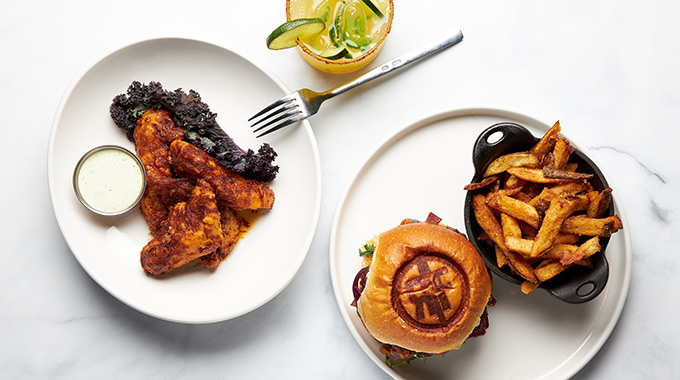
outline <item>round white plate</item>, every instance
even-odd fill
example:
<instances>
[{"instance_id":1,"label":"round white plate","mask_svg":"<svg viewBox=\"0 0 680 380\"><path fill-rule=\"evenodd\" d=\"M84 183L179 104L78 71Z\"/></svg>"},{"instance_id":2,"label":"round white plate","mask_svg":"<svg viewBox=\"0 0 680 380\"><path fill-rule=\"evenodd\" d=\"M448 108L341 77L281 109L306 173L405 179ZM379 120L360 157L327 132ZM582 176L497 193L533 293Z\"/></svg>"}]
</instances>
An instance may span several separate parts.
<instances>
[{"instance_id":1,"label":"round white plate","mask_svg":"<svg viewBox=\"0 0 680 380\"><path fill-rule=\"evenodd\" d=\"M631 258L629 235L625 228L612 236L606 252L610 266L610 275L607 287L596 299L584 304L575 305L562 302L541 289L527 296L520 292L519 286L495 277L492 294L497 300L497 305L489 309L490 327L484 337L470 338L460 350L393 368L386 366L377 342L367 333L352 306L352 282L361 264L357 249L374 235L397 225L405 218L425 219L430 211L443 218L443 222L465 232L463 213L465 194L463 187L473 178L472 148L477 136L486 128L500 121L513 121L525 126L539 137L551 126L532 118L508 111L483 108L455 110L431 116L408 126L390 138L374 152L358 172L339 205L333 224L330 246L331 275L337 301L346 324L360 346L375 363L394 378L423 379L566 379L578 372L597 352L609 336L619 317L629 289ZM616 185L609 182L614 191L615 208L626 227L627 223L616 192ZM582 147L572 141L573 145L588 154ZM568 137L569 125L562 127Z\"/></svg>"},{"instance_id":2,"label":"round white plate","mask_svg":"<svg viewBox=\"0 0 680 380\"><path fill-rule=\"evenodd\" d=\"M60 104L53 124L48 153L48 176L52 204L60 228L72 252L86 272L109 293L137 310L162 319L186 323L208 323L234 318L261 306L282 291L296 274L306 256L314 236L320 212L321 192L320 166L317 146L308 122L256 140L246 120L267 104L288 92L283 84L240 55L221 47L201 41L175 38L164 38L143 41L119 49L100 60L71 85ZM109 115L109 107L114 96L124 93L133 80L143 82L158 81L167 89L195 90L217 115L217 121L242 148L256 150L264 142L270 143L278 153L275 163L280 166L279 176L270 184L276 195L274 209L262 215L221 265L214 271L198 267L157 279L146 275L140 265L140 250L150 240L149 230L138 209L118 218L96 216L79 204L72 187L72 173L81 155L97 145L118 144L134 151L134 146L115 125Z\"/></svg>"}]
</instances>

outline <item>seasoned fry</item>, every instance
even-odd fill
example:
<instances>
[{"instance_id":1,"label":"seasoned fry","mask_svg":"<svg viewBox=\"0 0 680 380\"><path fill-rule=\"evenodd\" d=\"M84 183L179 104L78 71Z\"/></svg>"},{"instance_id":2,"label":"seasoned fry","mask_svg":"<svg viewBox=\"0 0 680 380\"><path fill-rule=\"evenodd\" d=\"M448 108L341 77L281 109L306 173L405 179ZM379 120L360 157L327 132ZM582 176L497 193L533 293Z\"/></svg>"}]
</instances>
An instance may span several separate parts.
<instances>
[{"instance_id":1,"label":"seasoned fry","mask_svg":"<svg viewBox=\"0 0 680 380\"><path fill-rule=\"evenodd\" d=\"M498 245L494 245L496 257L496 261L499 269L500 268L501 268L508 264L506 259L501 249Z\"/></svg>"},{"instance_id":2,"label":"seasoned fry","mask_svg":"<svg viewBox=\"0 0 680 380\"><path fill-rule=\"evenodd\" d=\"M574 244L578 243L579 239L579 235L566 233L562 232L559 232L555 238L554 243L555 244Z\"/></svg>"},{"instance_id":3,"label":"seasoned fry","mask_svg":"<svg viewBox=\"0 0 680 380\"><path fill-rule=\"evenodd\" d=\"M547 260L560 261L563 256L573 255L575 251L580 247L574 244L569 244L555 243L552 247L541 255L541 258ZM582 266L591 267L592 264L589 256L585 258L580 260L575 263Z\"/></svg>"},{"instance_id":4,"label":"seasoned fry","mask_svg":"<svg viewBox=\"0 0 680 380\"><path fill-rule=\"evenodd\" d=\"M541 283L534 283L525 280L521 283L520 287L521 291L525 294L529 294L535 290L540 284Z\"/></svg>"},{"instance_id":5,"label":"seasoned fry","mask_svg":"<svg viewBox=\"0 0 680 380\"><path fill-rule=\"evenodd\" d=\"M532 257L536 257L547 249L553 244L556 237L559 232L563 222L573 211L574 204L568 200L560 197L559 197L552 200L537 234L532 248L531 255Z\"/></svg>"},{"instance_id":6,"label":"seasoned fry","mask_svg":"<svg viewBox=\"0 0 680 380\"><path fill-rule=\"evenodd\" d=\"M566 182L556 185L552 186L549 188L551 192L558 196L564 196L564 197L580 193L585 191L588 189L588 185L586 181L569 181L571 182Z\"/></svg>"},{"instance_id":7,"label":"seasoned fry","mask_svg":"<svg viewBox=\"0 0 680 380\"><path fill-rule=\"evenodd\" d=\"M581 173L570 171L556 169L546 166L542 170L543 176L547 179L558 179L566 181L577 180L589 179L593 177L593 174Z\"/></svg>"},{"instance_id":8,"label":"seasoned fry","mask_svg":"<svg viewBox=\"0 0 680 380\"><path fill-rule=\"evenodd\" d=\"M518 178L518 177L511 175L509 175L505 182L505 188L511 189L522 188L526 185L526 181Z\"/></svg>"},{"instance_id":9,"label":"seasoned fry","mask_svg":"<svg viewBox=\"0 0 680 380\"><path fill-rule=\"evenodd\" d=\"M544 169L539 169L519 167L508 168L507 172L517 177L526 181L543 184L557 184L562 183L566 181L565 179L555 178L551 178L544 176Z\"/></svg>"},{"instance_id":10,"label":"seasoned fry","mask_svg":"<svg viewBox=\"0 0 680 380\"><path fill-rule=\"evenodd\" d=\"M561 131L561 127L559 121L557 121L532 148L530 152L534 154L541 159L552 149Z\"/></svg>"},{"instance_id":11,"label":"seasoned fry","mask_svg":"<svg viewBox=\"0 0 680 380\"><path fill-rule=\"evenodd\" d=\"M504 155L497 158L488 165L482 177L486 177L502 173L512 167L537 167L541 164L539 158L534 154L527 152L517 152Z\"/></svg>"},{"instance_id":12,"label":"seasoned fry","mask_svg":"<svg viewBox=\"0 0 680 380\"><path fill-rule=\"evenodd\" d=\"M500 215L501 219L501 224L504 236L507 241L508 236L509 237L521 238L522 234L521 228L520 228L519 224L515 218L507 214L503 213Z\"/></svg>"},{"instance_id":13,"label":"seasoned fry","mask_svg":"<svg viewBox=\"0 0 680 380\"><path fill-rule=\"evenodd\" d=\"M616 215L604 218L592 218L585 215L574 215L564 220L564 221L560 229L561 232L588 236L593 236L608 237L619 230L623 227L620 218Z\"/></svg>"},{"instance_id":14,"label":"seasoned fry","mask_svg":"<svg viewBox=\"0 0 680 380\"><path fill-rule=\"evenodd\" d=\"M596 253L600 251L601 247L599 241L599 237L593 237L585 242L574 251L563 255L560 260L561 264L566 266L571 265L581 260L591 256Z\"/></svg>"},{"instance_id":15,"label":"seasoned fry","mask_svg":"<svg viewBox=\"0 0 680 380\"><path fill-rule=\"evenodd\" d=\"M502 229L495 216L489 207L486 203L486 197L482 194L475 194L472 198L472 206L475 217L481 228L485 231L487 235L501 250L511 268L522 277L529 281L536 282L536 279L533 273L533 268L520 256L508 250L503 237Z\"/></svg>"},{"instance_id":16,"label":"seasoned fry","mask_svg":"<svg viewBox=\"0 0 680 380\"><path fill-rule=\"evenodd\" d=\"M535 274L538 280L542 282L549 280L570 267L569 265L565 265L554 261L546 260L535 269Z\"/></svg>"},{"instance_id":17,"label":"seasoned fry","mask_svg":"<svg viewBox=\"0 0 680 380\"><path fill-rule=\"evenodd\" d=\"M505 238L508 249L512 251L516 252L526 257L530 257L532 252L534 241L532 240L509 236Z\"/></svg>"},{"instance_id":18,"label":"seasoned fry","mask_svg":"<svg viewBox=\"0 0 680 380\"><path fill-rule=\"evenodd\" d=\"M536 228L540 225L540 217L535 208L524 202L499 193L493 193L487 200L487 205L501 212L521 220Z\"/></svg>"},{"instance_id":19,"label":"seasoned fry","mask_svg":"<svg viewBox=\"0 0 680 380\"><path fill-rule=\"evenodd\" d=\"M612 189L608 188L600 192L592 192L588 193L591 198L590 204L586 212L586 215L592 218L598 218L603 216L606 212L609 207L611 201L611 197Z\"/></svg>"},{"instance_id":20,"label":"seasoned fry","mask_svg":"<svg viewBox=\"0 0 680 380\"><path fill-rule=\"evenodd\" d=\"M491 176L483 179L479 182L469 184L464 187L464 189L469 191L473 190L477 190L488 186L493 183L498 181L499 180L498 176Z\"/></svg>"},{"instance_id":21,"label":"seasoned fry","mask_svg":"<svg viewBox=\"0 0 680 380\"><path fill-rule=\"evenodd\" d=\"M554 162L553 161L554 168L560 170L564 170L568 163L570 155L574 152L575 148L571 147L567 139L563 137L559 137L556 141L553 152Z\"/></svg>"}]
</instances>

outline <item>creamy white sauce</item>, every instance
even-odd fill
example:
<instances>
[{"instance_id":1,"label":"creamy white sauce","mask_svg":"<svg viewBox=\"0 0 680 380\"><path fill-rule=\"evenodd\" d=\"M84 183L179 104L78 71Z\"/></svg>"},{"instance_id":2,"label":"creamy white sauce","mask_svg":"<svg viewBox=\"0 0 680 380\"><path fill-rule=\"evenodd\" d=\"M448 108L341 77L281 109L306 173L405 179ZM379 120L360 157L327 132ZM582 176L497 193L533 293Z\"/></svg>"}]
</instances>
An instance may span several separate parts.
<instances>
[{"instance_id":1,"label":"creamy white sauce","mask_svg":"<svg viewBox=\"0 0 680 380\"><path fill-rule=\"evenodd\" d=\"M104 148L93 153L83 161L77 174L77 186L83 201L93 209L103 213L117 213L127 210L137 202L144 188L144 178L143 169L130 153L116 148Z\"/></svg>"}]
</instances>

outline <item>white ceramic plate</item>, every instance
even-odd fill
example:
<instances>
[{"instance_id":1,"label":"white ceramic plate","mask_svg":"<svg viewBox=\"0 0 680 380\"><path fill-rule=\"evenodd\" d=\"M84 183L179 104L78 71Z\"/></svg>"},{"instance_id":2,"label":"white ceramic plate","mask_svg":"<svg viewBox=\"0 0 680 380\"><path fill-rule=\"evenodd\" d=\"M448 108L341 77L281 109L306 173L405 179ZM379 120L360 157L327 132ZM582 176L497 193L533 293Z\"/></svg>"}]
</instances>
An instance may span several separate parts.
<instances>
[{"instance_id":1,"label":"white ceramic plate","mask_svg":"<svg viewBox=\"0 0 680 380\"><path fill-rule=\"evenodd\" d=\"M378 352L379 345L365 330L352 305L352 283L361 261L356 250L375 234L397 225L405 218L425 219L430 211L443 218L443 222L465 232L463 210L465 195L463 187L473 178L472 149L477 136L486 128L500 121L513 121L525 126L537 136L542 135L550 126L530 117L503 110L476 108L449 111L429 117L408 126L390 138L373 153L357 174L339 205L333 224L330 246L331 275L337 301L346 324L360 346L375 363L395 378L422 379L566 379L578 372L597 352L609 336L619 317L629 289L631 258L629 235L625 228L612 236L606 252L611 267L607 288L592 302L576 305L563 303L542 290L526 295L521 293L518 286L494 277L493 292L497 305L489 309L490 328L485 336L468 340L461 350L390 369L384 364L384 356ZM616 185L609 182L614 191L615 208L626 227L627 222L616 192ZM573 145L588 154L581 146L572 141ZM569 126L562 126L568 138Z\"/></svg>"},{"instance_id":2,"label":"white ceramic plate","mask_svg":"<svg viewBox=\"0 0 680 380\"><path fill-rule=\"evenodd\" d=\"M106 56L86 71L67 91L56 114L49 143L48 172L51 200L58 223L72 252L86 272L109 293L137 310L162 319L186 323L206 323L226 320L246 313L266 303L287 286L305 259L315 232L320 211L321 189L319 156L315 140L308 122L256 140L246 121L257 110L288 92L280 82L240 55L216 45L188 39L165 38L142 41L122 48ZM141 268L139 254L149 239L149 231L138 209L118 218L96 216L79 204L72 187L72 174L79 157L94 146L116 143L134 151L133 145L115 125L109 115L109 107L114 96L124 92L134 79L143 82L158 81L167 89L196 90L217 116L218 123L243 148L257 149L263 141L270 143L278 153L279 176L271 185L276 195L274 209L262 215L216 271L197 267L159 280L147 276Z\"/></svg>"}]
</instances>

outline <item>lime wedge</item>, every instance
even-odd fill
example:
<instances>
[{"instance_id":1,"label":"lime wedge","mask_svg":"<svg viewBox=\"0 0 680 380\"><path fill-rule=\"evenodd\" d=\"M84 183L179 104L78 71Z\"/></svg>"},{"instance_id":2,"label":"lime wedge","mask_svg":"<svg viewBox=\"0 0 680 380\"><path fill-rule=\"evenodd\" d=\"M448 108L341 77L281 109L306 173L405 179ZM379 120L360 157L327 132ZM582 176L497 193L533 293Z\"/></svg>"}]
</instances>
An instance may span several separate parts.
<instances>
[{"instance_id":1,"label":"lime wedge","mask_svg":"<svg viewBox=\"0 0 680 380\"><path fill-rule=\"evenodd\" d=\"M266 40L267 47L270 49L275 50L290 48L297 45L297 38L304 38L313 36L319 33L325 28L325 24L321 18L305 18L303 19L297 19L289 21L283 24L270 33Z\"/></svg>"}]
</instances>

